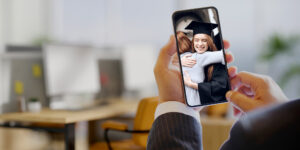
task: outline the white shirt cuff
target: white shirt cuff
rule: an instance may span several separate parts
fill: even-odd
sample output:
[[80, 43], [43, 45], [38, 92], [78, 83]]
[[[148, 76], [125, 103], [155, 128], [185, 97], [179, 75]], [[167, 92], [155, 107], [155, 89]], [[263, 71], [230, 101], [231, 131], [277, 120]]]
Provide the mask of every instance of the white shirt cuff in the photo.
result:
[[155, 112], [155, 119], [161, 115], [172, 112], [176, 112], [185, 114], [194, 117], [200, 124], [200, 116], [199, 112], [195, 110], [191, 107], [189, 107], [186, 105], [180, 102], [174, 101], [167, 101], [169, 102], [165, 102], [158, 105]]
[[224, 66], [225, 65], [225, 61], [223, 53], [223, 50], [219, 50], [221, 51], [218, 51], [218, 53], [220, 56], [218, 57], [222, 58], [221, 62]]

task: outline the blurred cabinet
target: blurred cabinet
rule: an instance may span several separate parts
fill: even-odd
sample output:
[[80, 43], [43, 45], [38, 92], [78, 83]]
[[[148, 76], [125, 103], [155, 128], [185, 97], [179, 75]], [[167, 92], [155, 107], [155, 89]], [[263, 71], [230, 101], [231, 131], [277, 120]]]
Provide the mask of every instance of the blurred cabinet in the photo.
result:
[[229, 136], [230, 130], [235, 121], [236, 120], [221, 118], [215, 118], [205, 117], [201, 117], [202, 130], [203, 134], [203, 149], [206, 150], [219, 150], [220, 146], [227, 140]]

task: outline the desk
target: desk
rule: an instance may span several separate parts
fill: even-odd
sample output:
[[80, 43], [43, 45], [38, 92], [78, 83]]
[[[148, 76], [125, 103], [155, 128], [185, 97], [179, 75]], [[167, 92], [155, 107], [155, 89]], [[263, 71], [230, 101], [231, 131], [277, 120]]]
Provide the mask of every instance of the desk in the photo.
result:
[[[15, 128], [24, 128], [36, 130], [44, 130], [50, 132], [57, 132], [64, 133], [65, 137], [65, 150], [75, 150], [75, 133], [74, 135], [75, 128], [75, 124], [76, 122], [97, 120], [120, 115], [126, 113], [130, 113], [135, 112], [137, 108], [138, 102], [137, 100], [114, 100], [112, 103], [90, 109], [84, 110], [74, 111], [58, 110], [44, 109], [40, 112], [36, 113], [25, 112], [21, 112], [9, 113], [0, 115], [0, 121], [5, 123], [1, 124], [0, 123], [0, 127]], [[63, 125], [63, 128], [49, 127], [42, 126], [20, 125], [18, 124], [14, 125], [10, 124], [11, 122], [22, 123], [47, 123], [58, 124]]]

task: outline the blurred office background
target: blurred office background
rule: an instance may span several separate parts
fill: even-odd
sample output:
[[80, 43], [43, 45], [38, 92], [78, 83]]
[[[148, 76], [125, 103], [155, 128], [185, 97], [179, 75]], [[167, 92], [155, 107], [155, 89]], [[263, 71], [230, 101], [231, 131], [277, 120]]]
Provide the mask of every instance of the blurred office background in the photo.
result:
[[242, 70], [270, 75], [278, 82], [282, 84], [284, 91], [290, 99], [300, 97], [300, 69], [299, 65], [300, 47], [299, 37], [300, 33], [300, 12], [299, 7], [300, 1], [294, 0], [287, 1], [281, 0], [246, 0], [242, 1], [234, 0], [221, 1], [177, 0], [153, 0], [149, 1], [141, 0], [59, 0], [0, 0], [0, 113], [8, 112], [17, 110], [16, 101], [18, 86], [22, 86], [25, 97], [37, 97], [42, 101], [44, 106], [48, 106], [45, 82], [42, 43], [57, 43], [65, 45], [75, 45], [94, 48], [99, 70], [99, 90], [95, 98], [102, 99], [109, 97], [133, 97], [138, 98], [157, 95], [157, 90], [152, 70], [159, 50], [168, 40], [173, 31], [171, 16], [173, 12], [177, 10], [211, 6], [215, 6], [219, 11], [220, 20], [224, 39], [229, 40], [231, 44], [230, 51], [235, 55], [235, 60], [231, 65], [237, 66], [240, 72]]

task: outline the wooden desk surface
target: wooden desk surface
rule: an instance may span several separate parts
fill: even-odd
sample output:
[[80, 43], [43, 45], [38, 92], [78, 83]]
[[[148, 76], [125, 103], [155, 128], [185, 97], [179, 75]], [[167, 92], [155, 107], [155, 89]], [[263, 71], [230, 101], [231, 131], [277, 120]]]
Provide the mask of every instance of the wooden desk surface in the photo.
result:
[[65, 124], [78, 122], [83, 121], [102, 119], [119, 115], [126, 113], [130, 113], [135, 112], [137, 108], [138, 102], [137, 100], [119, 100], [121, 101], [116, 101], [109, 104], [97, 107], [90, 109], [73, 111], [63, 110], [53, 110], [45, 108], [40, 112], [36, 113], [26, 112], [20, 112], [8, 113], [0, 115], [0, 121], [13, 121], [28, 122], [51, 123]]

